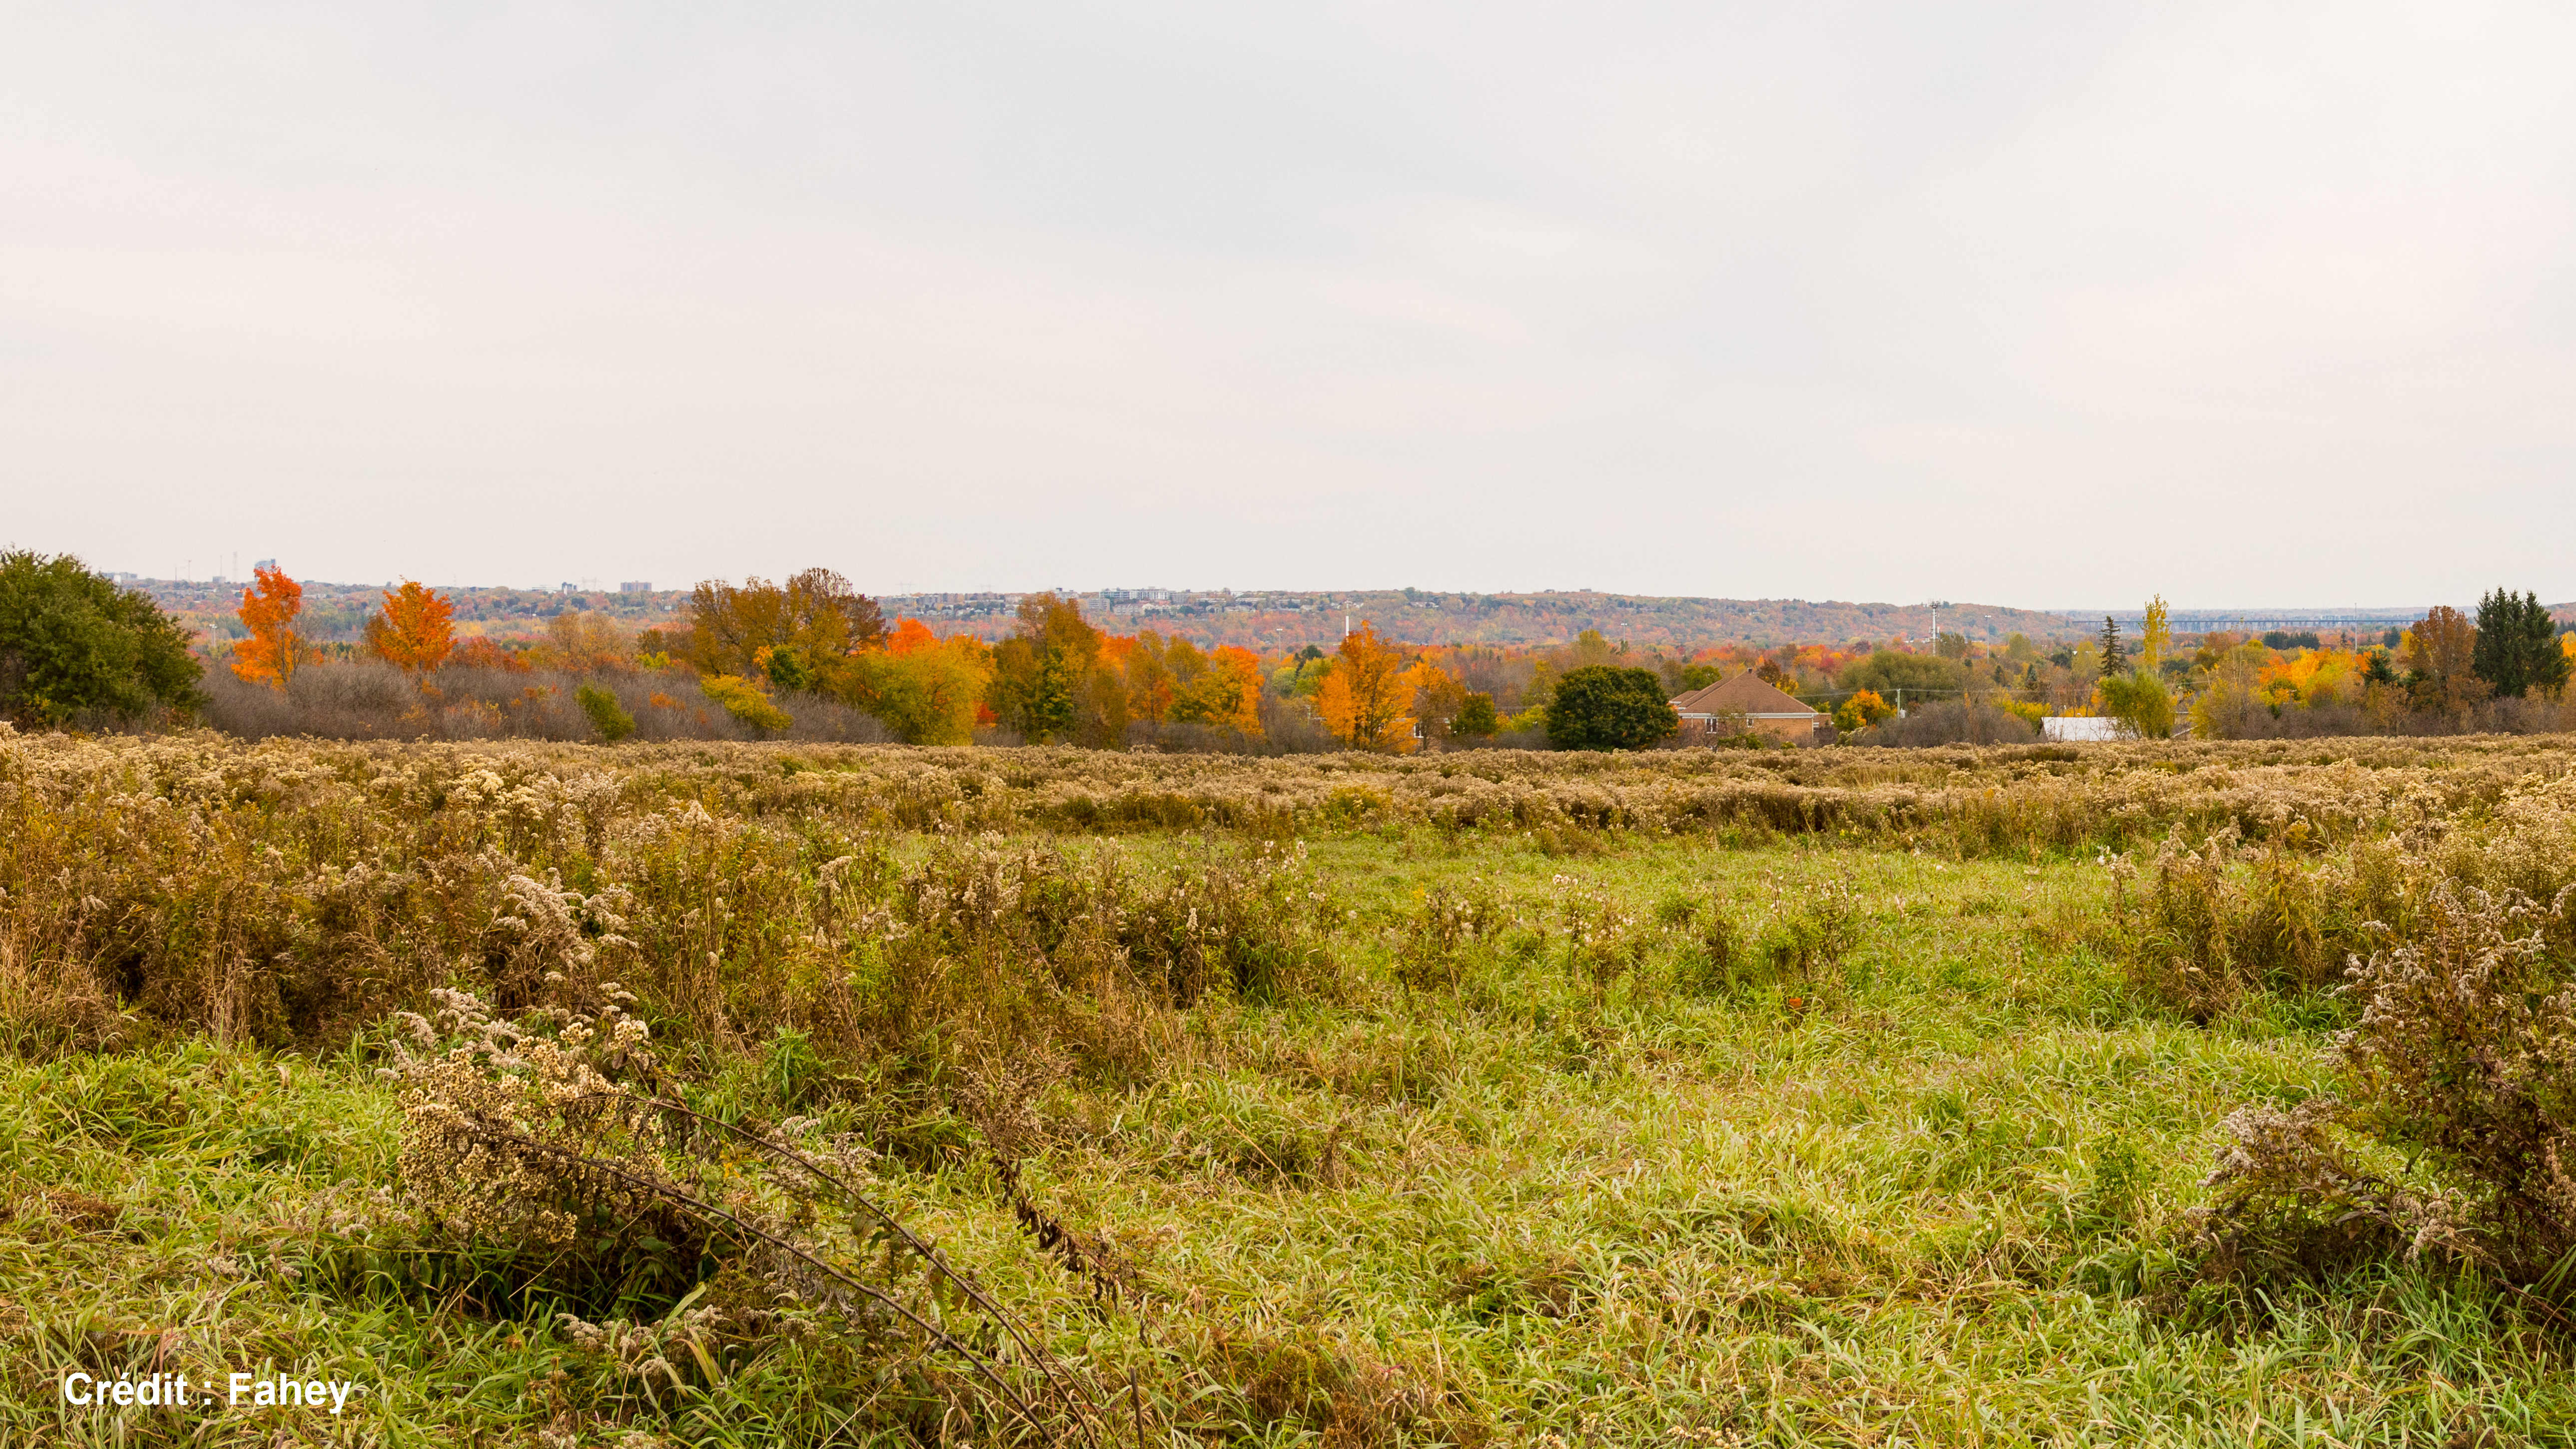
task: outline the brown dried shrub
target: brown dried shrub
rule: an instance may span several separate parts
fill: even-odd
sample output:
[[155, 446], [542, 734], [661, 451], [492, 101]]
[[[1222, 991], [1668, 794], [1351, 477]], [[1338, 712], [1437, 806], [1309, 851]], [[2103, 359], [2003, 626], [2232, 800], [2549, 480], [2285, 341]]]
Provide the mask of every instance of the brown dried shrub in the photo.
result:
[[[482, 1277], [510, 1279], [602, 1323], [558, 1311], [553, 1321], [581, 1353], [609, 1358], [620, 1375], [662, 1380], [684, 1394], [721, 1383], [716, 1354], [732, 1346], [760, 1350], [777, 1337], [830, 1339], [857, 1363], [816, 1390], [850, 1397], [853, 1421], [910, 1420], [924, 1406], [933, 1424], [957, 1420], [993, 1442], [1100, 1443], [1102, 1397], [1082, 1375], [1047, 1352], [974, 1281], [866, 1193], [866, 1154], [832, 1143], [810, 1153], [779, 1134], [728, 1124], [678, 1101], [644, 1022], [622, 1010], [633, 997], [604, 981], [596, 1013], [544, 1006], [507, 1023], [470, 994], [440, 991], [435, 1021], [405, 1013], [410, 1039], [394, 1048], [404, 1121], [399, 1170], [418, 1240], [479, 1258]], [[860, 1384], [909, 1378], [928, 1406], [853, 1392]], [[940, 1355], [963, 1372], [922, 1374], [924, 1355]]]
[[2372, 1250], [2439, 1251], [2459, 1261], [2490, 1267], [2510, 1282], [2565, 1297], [2576, 1252], [2576, 963], [2549, 943], [2564, 926], [2574, 887], [2542, 906], [2517, 893], [2495, 894], [2436, 880], [2423, 894], [2415, 939], [2376, 950], [2349, 972], [2361, 1018], [2337, 1043], [2350, 1075], [2344, 1099], [2312, 1099], [2291, 1112], [2255, 1107], [2233, 1117], [2203, 1226], [2219, 1263], [2321, 1268]]

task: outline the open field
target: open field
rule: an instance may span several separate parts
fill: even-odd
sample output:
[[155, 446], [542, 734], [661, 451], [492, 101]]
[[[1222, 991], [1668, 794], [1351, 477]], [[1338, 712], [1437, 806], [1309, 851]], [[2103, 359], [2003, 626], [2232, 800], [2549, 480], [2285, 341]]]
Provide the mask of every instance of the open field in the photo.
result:
[[[2503, 1444], [2576, 1442], [2564, 1299], [2527, 1261], [2554, 1208], [2489, 1230], [2473, 1149], [2427, 1131], [2412, 1162], [2350, 1139], [2396, 1191], [2342, 1237], [2208, 1181], [2239, 1110], [2369, 1096], [2337, 1034], [2364, 1025], [2343, 962], [2451, 939], [2479, 889], [2547, 903], [2576, 877], [2568, 737], [1872, 751], [1244, 758], [804, 745], [370, 745], [0, 736], [0, 1441], [38, 1443], [705, 1444], [971, 1442], [1455, 1444]], [[345, 1413], [65, 1409], [58, 1386], [71, 1373], [289, 1373], [364, 1385]], [[2536, 1142], [2566, 1130], [2565, 915], [2532, 909], [2525, 1015], [2484, 1021], [2496, 1042], [2536, 1033]], [[937, 1246], [971, 1295], [840, 1191], [734, 1130], [796, 1153]]]

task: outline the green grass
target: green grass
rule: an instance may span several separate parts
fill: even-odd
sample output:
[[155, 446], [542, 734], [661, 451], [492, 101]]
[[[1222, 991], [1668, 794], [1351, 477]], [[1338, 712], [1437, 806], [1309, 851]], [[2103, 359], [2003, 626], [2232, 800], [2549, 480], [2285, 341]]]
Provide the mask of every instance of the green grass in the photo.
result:
[[[1340, 998], [1265, 1009], [1216, 996], [1181, 1015], [1154, 1072], [1117, 1087], [1062, 1080], [1040, 1095], [1023, 1185], [1051, 1214], [1107, 1245], [1135, 1297], [1104, 1310], [1016, 1227], [982, 1155], [879, 1161], [877, 1188], [1107, 1388], [1137, 1382], [1157, 1441], [1778, 1444], [2492, 1444], [2576, 1442], [2576, 1392], [2555, 1339], [2473, 1284], [2401, 1264], [2240, 1301], [2190, 1279], [2185, 1218], [2229, 1110], [2329, 1088], [2330, 1003], [2280, 1003], [2197, 1028], [2137, 1000], [2083, 942], [2109, 891], [2100, 867], [1829, 849], [1716, 850], [1702, 841], [1635, 837], [1592, 856], [1413, 830], [1314, 841], [1317, 884], [1337, 906]], [[391, 1184], [398, 1109], [361, 1050], [319, 1061], [168, 1040], [123, 1054], [0, 1063], [0, 1438], [12, 1443], [534, 1443], [541, 1427], [601, 1445], [638, 1430], [675, 1444], [862, 1442], [873, 1387], [827, 1348], [781, 1341], [720, 1363], [720, 1386], [656, 1387], [578, 1354], [540, 1311], [510, 1317], [452, 1284], [365, 1282], [329, 1272], [314, 1225], [331, 1195]], [[62, 1372], [151, 1364], [282, 1366], [376, 1389], [348, 1418], [95, 1416], [59, 1406]], [[1838, 970], [1694, 988], [1684, 936], [1652, 927], [1659, 905], [1713, 897], [1757, 940], [1821, 883], [1853, 892], [1860, 930]], [[1518, 920], [1435, 983], [1397, 971], [1402, 926], [1427, 891], [1476, 883]], [[1642, 963], [1605, 982], [1567, 969], [1556, 901], [1580, 890], [1617, 902], [1649, 940]], [[755, 1060], [701, 1089], [757, 1114], [783, 1074]]]

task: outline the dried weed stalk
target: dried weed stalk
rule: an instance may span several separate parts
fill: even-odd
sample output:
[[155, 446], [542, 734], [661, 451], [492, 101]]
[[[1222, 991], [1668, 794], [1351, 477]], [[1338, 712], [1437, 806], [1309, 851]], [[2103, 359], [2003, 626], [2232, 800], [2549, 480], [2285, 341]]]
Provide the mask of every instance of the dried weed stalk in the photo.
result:
[[2259, 1106], [2235, 1113], [2212, 1185], [2218, 1197], [2201, 1217], [2213, 1267], [2225, 1275], [2263, 1266], [2321, 1272], [2379, 1249], [2428, 1254], [2494, 1269], [2508, 1284], [2564, 1299], [2576, 1253], [2576, 970], [2548, 942], [2562, 931], [2574, 887], [2543, 906], [2517, 893], [2495, 894], [2436, 880], [2422, 900], [2418, 939], [2382, 948], [2351, 966], [2348, 989], [2360, 1004], [2360, 1021], [2337, 1040], [2351, 1077], [2347, 1100], [2311, 1099], [2290, 1112]]
[[[959, 1360], [985, 1391], [969, 1408], [1008, 1436], [1077, 1437], [1096, 1444], [1099, 1398], [1070, 1368], [1047, 1353], [968, 1276], [853, 1184], [847, 1162], [838, 1171], [783, 1141], [698, 1113], [670, 1097], [644, 1023], [623, 1009], [633, 999], [614, 982], [600, 982], [606, 1003], [594, 1014], [539, 1007], [524, 1025], [499, 1021], [476, 996], [441, 990], [435, 1019], [403, 1015], [410, 1037], [386, 1073], [400, 1084], [405, 1120], [400, 1169], [409, 1196], [434, 1220], [477, 1241], [519, 1246], [608, 1279], [632, 1280], [624, 1257], [732, 1262], [757, 1286], [749, 1303], [710, 1305], [694, 1320], [666, 1314], [684, 1336], [711, 1325], [718, 1309], [795, 1322], [820, 1312], [868, 1340]], [[647, 1336], [570, 1319], [566, 1331], [680, 1384], [661, 1329]], [[854, 1230], [837, 1232], [799, 1208], [816, 1189], [844, 1205]], [[951, 1326], [958, 1313], [985, 1324], [980, 1330]], [[1006, 1338], [1016, 1355], [978, 1345]], [[702, 1280], [679, 1306], [707, 1291]]]

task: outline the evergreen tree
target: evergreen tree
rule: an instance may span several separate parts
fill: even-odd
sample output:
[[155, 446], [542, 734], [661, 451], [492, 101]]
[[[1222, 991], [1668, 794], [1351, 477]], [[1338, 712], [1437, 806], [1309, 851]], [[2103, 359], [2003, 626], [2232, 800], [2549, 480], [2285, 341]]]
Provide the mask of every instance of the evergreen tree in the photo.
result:
[[2101, 673], [2104, 679], [2115, 678], [2123, 672], [2125, 655], [2116, 620], [2107, 614], [2100, 639]]
[[2559, 646], [2555, 621], [2530, 591], [2517, 598], [2509, 590], [2497, 589], [2482, 598], [2478, 609], [2471, 671], [2488, 683], [2496, 696], [2520, 696], [2535, 688], [2554, 693], [2567, 682], [2570, 662]]

